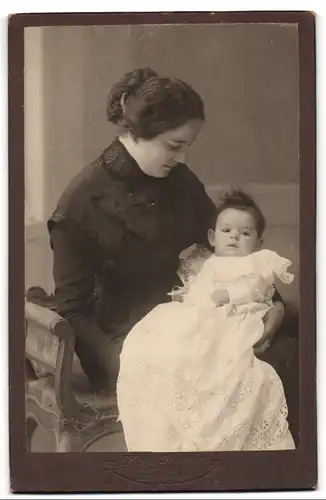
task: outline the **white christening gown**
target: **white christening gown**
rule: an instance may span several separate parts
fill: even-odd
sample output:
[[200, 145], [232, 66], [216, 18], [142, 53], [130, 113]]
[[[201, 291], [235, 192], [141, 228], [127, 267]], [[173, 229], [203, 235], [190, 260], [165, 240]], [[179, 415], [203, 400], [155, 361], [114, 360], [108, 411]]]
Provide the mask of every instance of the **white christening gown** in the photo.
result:
[[[122, 423], [128, 450], [160, 452], [193, 451], [278, 450], [294, 449], [294, 443], [288, 427], [287, 416], [287, 405], [281, 380], [272, 367], [254, 356], [253, 347], [262, 337], [264, 328], [262, 318], [273, 305], [271, 298], [274, 290], [273, 284], [276, 278], [287, 284], [292, 281], [293, 275], [287, 272], [290, 261], [269, 250], [261, 250], [244, 257], [218, 257], [213, 255], [207, 259], [196, 277], [191, 280], [182, 302], [172, 302], [159, 305], [134, 326], [124, 342], [120, 358], [120, 370], [117, 385], [119, 416]], [[217, 308], [211, 294], [220, 287], [229, 291], [230, 303]]]

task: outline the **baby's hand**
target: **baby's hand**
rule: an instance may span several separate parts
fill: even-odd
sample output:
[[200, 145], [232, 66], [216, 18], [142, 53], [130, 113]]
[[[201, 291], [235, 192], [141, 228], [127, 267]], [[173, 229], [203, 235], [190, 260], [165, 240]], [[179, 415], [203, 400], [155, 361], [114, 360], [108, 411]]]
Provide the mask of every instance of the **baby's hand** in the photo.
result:
[[184, 296], [186, 292], [186, 286], [182, 287], [176, 286], [172, 289], [173, 290], [166, 295], [172, 296], [171, 297], [172, 302], [183, 302]]
[[222, 306], [229, 303], [230, 301], [230, 297], [228, 292], [224, 289], [218, 289], [214, 291], [211, 297], [213, 301], [216, 305], [218, 307]]

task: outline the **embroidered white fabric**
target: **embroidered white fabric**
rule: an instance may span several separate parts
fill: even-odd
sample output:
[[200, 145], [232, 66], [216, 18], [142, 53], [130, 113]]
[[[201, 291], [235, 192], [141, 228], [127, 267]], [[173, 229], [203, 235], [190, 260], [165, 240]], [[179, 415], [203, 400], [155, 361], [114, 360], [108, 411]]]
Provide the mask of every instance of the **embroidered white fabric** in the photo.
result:
[[[253, 346], [261, 338], [264, 328], [262, 318], [272, 306], [273, 287], [276, 277], [287, 283], [291, 282], [294, 276], [286, 271], [291, 262], [268, 250], [262, 250], [245, 257], [217, 257], [212, 255], [203, 259], [202, 254], [195, 263], [188, 259], [179, 270], [185, 285], [182, 303], [174, 302], [159, 305], [134, 327], [125, 340], [120, 358], [120, 370], [117, 387], [119, 413], [129, 451], [189, 451], [294, 449], [294, 444], [287, 425], [287, 406], [281, 381], [272, 367], [256, 358], [253, 353]], [[217, 308], [211, 294], [219, 288], [228, 290], [231, 300], [227, 305]], [[198, 272], [193, 272], [195, 264]]]

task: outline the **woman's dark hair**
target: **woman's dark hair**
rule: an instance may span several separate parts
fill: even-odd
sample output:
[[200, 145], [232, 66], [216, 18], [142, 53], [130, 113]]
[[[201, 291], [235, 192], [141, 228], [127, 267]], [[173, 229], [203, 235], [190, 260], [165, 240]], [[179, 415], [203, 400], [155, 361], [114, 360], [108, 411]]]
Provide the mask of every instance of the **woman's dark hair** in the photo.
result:
[[107, 116], [108, 120], [131, 132], [135, 138], [150, 139], [166, 131], [175, 129], [193, 119], [205, 120], [204, 106], [201, 98], [198, 93], [182, 80], [158, 76], [151, 68], [141, 68], [128, 73], [114, 85], [109, 96], [107, 108]]
[[231, 208], [247, 212], [251, 214], [255, 222], [257, 231], [258, 237], [261, 237], [265, 229], [265, 219], [260, 209], [254, 201], [251, 196], [238, 189], [233, 188], [220, 197], [220, 202], [217, 207], [216, 212], [216, 221], [221, 213], [225, 210]]

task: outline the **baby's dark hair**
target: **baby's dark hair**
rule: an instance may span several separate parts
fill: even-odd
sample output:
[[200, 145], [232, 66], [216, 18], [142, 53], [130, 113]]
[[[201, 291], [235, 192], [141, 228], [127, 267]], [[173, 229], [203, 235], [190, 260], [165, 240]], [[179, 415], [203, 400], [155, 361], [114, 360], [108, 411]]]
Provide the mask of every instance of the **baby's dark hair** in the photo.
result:
[[194, 89], [180, 79], [159, 76], [156, 72], [146, 67], [133, 70], [126, 74], [114, 85], [108, 98], [107, 111], [107, 117], [109, 121], [120, 126], [131, 133], [135, 138], [150, 139], [166, 131], [175, 129], [194, 119], [205, 120], [203, 100]]
[[239, 189], [232, 188], [220, 197], [220, 201], [217, 207], [216, 212], [216, 216], [215, 223], [221, 213], [225, 210], [231, 208], [239, 210], [250, 213], [255, 221], [258, 237], [261, 237], [265, 229], [266, 222], [265, 221], [264, 215], [251, 196], [244, 192]]

